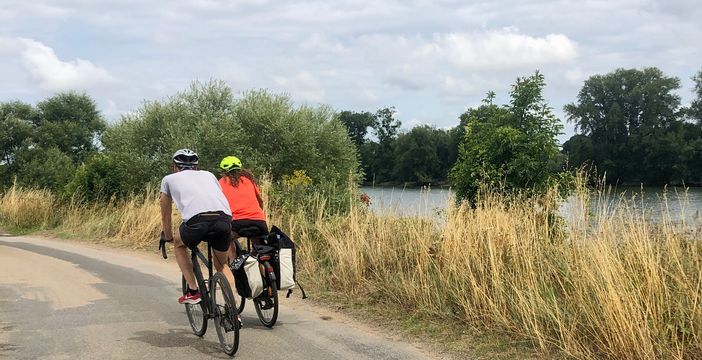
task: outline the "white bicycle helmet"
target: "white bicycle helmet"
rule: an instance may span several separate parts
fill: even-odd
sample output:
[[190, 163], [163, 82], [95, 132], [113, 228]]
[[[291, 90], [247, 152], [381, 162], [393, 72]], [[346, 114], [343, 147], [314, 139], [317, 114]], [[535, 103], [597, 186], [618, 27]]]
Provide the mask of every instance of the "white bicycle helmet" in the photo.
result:
[[189, 149], [185, 148], [176, 151], [173, 156], [173, 161], [177, 166], [188, 167], [197, 165], [199, 158], [197, 154], [193, 151]]

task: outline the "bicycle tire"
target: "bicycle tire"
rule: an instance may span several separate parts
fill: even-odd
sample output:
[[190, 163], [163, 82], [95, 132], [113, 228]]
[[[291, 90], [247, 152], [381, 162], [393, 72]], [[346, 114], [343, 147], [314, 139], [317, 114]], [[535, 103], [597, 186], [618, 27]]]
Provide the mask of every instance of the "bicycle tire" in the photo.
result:
[[245, 307], [246, 303], [246, 298], [242, 296], [238, 295], [238, 292], [236, 296], [240, 297], [239, 298], [239, 305], [237, 313], [240, 314], [242, 313]]
[[239, 323], [237, 313], [237, 309], [231, 288], [225, 276], [221, 272], [214, 275], [212, 279], [213, 283], [211, 287], [212, 301], [214, 316], [214, 321], [219, 340], [223, 350], [227, 355], [232, 356], [237, 352], [239, 344]]
[[[264, 326], [271, 328], [274, 326], [277, 320], [279, 307], [277, 286], [276, 285], [276, 280], [274, 274], [268, 272], [267, 279], [267, 287], [265, 288], [263, 293], [253, 300], [254, 306], [259, 319]], [[265, 304], [267, 298], [272, 301], [272, 308], [270, 309], [262, 309], [262, 302]], [[271, 310], [270, 316], [267, 312]]]
[[[184, 304], [189, 323], [193, 332], [196, 336], [201, 337], [206, 333], [207, 329], [207, 323], [206, 310], [204, 301], [202, 301], [198, 304]], [[182, 279], [182, 291], [184, 295], [188, 290], [187, 282], [183, 276]]]

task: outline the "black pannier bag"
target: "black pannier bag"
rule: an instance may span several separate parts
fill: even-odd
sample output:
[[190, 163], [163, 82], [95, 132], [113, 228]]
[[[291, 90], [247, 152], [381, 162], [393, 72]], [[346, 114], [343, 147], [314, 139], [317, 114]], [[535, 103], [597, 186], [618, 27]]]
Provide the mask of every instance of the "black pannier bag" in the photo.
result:
[[295, 244], [283, 231], [273, 225], [266, 240], [268, 245], [277, 248], [276, 258], [272, 265], [275, 271], [277, 286], [279, 290], [288, 290], [286, 297], [290, 296], [294, 288], [299, 287], [302, 293], [303, 299], [307, 298], [305, 292], [301, 285], [296, 281], [296, 266], [295, 268], [296, 254]]
[[256, 297], [263, 291], [263, 284], [259, 269], [257, 260], [245, 254], [237, 257], [231, 269], [235, 279], [237, 290], [240, 296], [251, 299], [251, 298]]

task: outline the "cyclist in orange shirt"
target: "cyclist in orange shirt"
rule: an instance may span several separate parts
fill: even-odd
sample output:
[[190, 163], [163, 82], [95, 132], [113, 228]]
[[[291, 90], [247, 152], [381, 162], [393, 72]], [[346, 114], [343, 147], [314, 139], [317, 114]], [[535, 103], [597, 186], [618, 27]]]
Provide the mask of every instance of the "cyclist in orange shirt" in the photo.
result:
[[[255, 227], [259, 228], [261, 236], [267, 235], [269, 233], [265, 215], [263, 211], [263, 201], [260, 192], [253, 175], [250, 171], [242, 168], [241, 160], [234, 156], [226, 156], [220, 163], [220, 168], [225, 171], [225, 175], [220, 178], [219, 182], [232, 212], [232, 235], [235, 242], [239, 237], [238, 230], [249, 227]], [[236, 246], [233, 241], [229, 251], [229, 256], [230, 260], [236, 258]], [[262, 243], [262, 237], [252, 238], [253, 244]]]

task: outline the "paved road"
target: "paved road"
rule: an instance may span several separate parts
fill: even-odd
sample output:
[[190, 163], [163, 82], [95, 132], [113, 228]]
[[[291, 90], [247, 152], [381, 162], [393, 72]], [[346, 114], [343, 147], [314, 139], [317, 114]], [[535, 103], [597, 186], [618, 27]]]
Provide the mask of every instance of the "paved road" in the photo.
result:
[[[0, 237], [0, 358], [17, 359], [127, 359], [148, 358], [172, 360], [199, 357], [228, 358], [220, 349], [213, 323], [204, 338], [198, 338], [191, 333], [182, 305], [176, 304], [180, 276], [173, 258], [165, 262], [155, 253], [151, 255], [127, 251], [102, 248], [92, 245], [30, 237]], [[273, 330], [261, 326], [249, 302], [243, 316], [244, 325], [237, 358], [296, 359], [423, 359], [431, 357], [414, 345], [390, 339], [341, 315], [312, 306], [308, 301], [282, 298], [280, 318]]]

